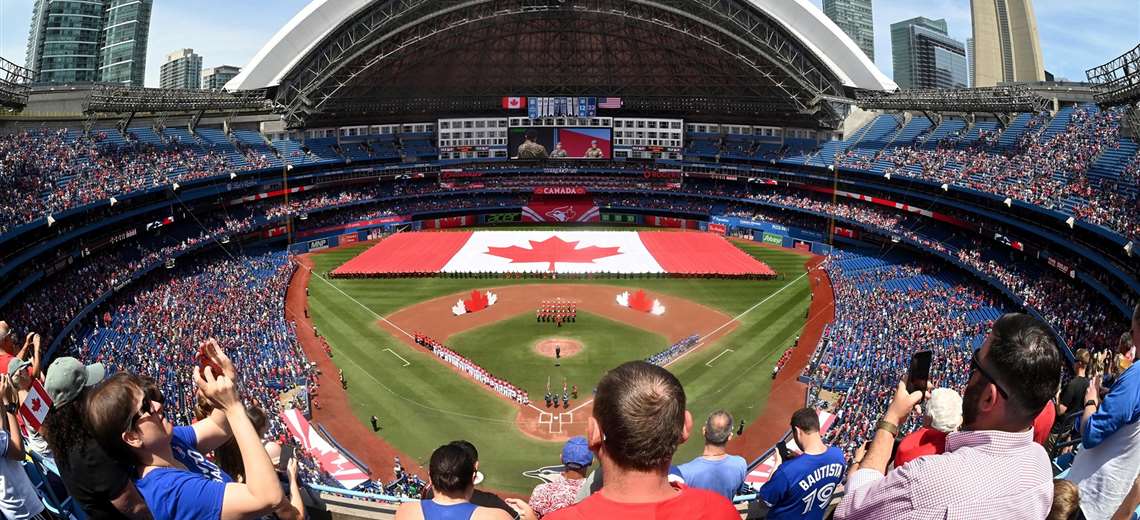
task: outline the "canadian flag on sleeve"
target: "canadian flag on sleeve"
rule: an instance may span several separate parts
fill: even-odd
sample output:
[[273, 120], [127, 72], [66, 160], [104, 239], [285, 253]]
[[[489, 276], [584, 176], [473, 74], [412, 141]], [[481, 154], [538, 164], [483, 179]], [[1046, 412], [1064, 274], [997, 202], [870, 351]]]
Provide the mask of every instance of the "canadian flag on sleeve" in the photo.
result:
[[52, 400], [48, 396], [44, 388], [38, 380], [33, 379], [32, 384], [25, 399], [20, 408], [20, 414], [26, 425], [30, 429], [38, 432], [52, 404]]
[[526, 97], [502, 97], [502, 108], [510, 110], [519, 109], [525, 108], [527, 104]]

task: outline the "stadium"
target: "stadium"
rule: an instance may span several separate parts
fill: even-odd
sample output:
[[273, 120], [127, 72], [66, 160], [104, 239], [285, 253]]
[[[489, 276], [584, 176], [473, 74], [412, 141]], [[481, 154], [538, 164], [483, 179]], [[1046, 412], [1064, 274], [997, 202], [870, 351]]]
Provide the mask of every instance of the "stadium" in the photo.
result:
[[[618, 432], [663, 418], [659, 412], [616, 407], [651, 401], [669, 392], [613, 396], [619, 366], [670, 376], [684, 388], [676, 412], [689, 414], [684, 435], [666, 448], [674, 489], [699, 489], [686, 461], [733, 454], [747, 463], [725, 500], [742, 518], [1045, 518], [1065, 482], [1079, 490], [1084, 518], [1140, 513], [1140, 387], [1131, 367], [1140, 340], [1140, 44], [1105, 63], [1085, 63], [1087, 81], [1011, 81], [978, 88], [903, 88], [883, 73], [847, 32], [807, 0], [492, 0], [467, 2], [313, 0], [270, 38], [224, 89], [161, 89], [106, 82], [44, 83], [44, 73], [0, 58], [0, 355], [9, 377], [0, 381], [12, 439], [4, 480], [26, 474], [29, 491], [21, 505], [0, 506], [8, 518], [133, 518], [116, 497], [125, 489], [140, 491], [141, 518], [431, 518], [426, 490], [452, 498], [437, 481], [450, 442], [464, 439], [478, 448], [473, 487], [537, 507], [536, 485], [567, 483], [567, 449], [583, 436], [591, 448], [596, 496], [621, 504]], [[935, 477], [934, 463], [893, 459], [910, 434], [940, 422], [898, 404], [925, 351], [929, 387], [957, 394], [957, 429], [930, 460], [982, 429], [1048, 439], [1026, 442], [1043, 465], [1030, 477], [996, 455], [970, 476], [988, 489], [931, 491], [976, 508], [878, 512], [848, 502], [872, 503], [879, 483], [856, 486], [881, 461], [878, 479]], [[161, 414], [166, 427], [195, 425], [188, 446], [174, 427], [175, 458], [185, 448], [226, 471], [239, 468], [215, 514], [199, 513], [154, 489], [150, 466], [162, 466], [142, 423]], [[802, 513], [777, 517], [776, 489], [794, 465], [833, 448], [843, 460], [831, 484], [794, 501]], [[136, 475], [101, 500], [73, 486], [76, 451], [95, 446]], [[103, 364], [106, 380], [66, 391], [54, 370], [74, 361]], [[1045, 429], [1010, 427], [1033, 398], [1049, 389]], [[228, 510], [232, 485], [274, 503]], [[84, 446], [58, 441], [52, 417], [79, 417], [66, 436]], [[285, 454], [277, 459], [249, 451], [252, 432]], [[999, 327], [1013, 312], [1027, 330], [999, 342]], [[285, 488], [274, 496], [258, 480], [272, 463]], [[721, 442], [710, 442], [715, 417], [731, 416]], [[128, 407], [129, 429], [103, 434]], [[547, 512], [525, 511], [510, 500], [512, 517], [537, 518]], [[102, 403], [121, 384], [127, 404]]]

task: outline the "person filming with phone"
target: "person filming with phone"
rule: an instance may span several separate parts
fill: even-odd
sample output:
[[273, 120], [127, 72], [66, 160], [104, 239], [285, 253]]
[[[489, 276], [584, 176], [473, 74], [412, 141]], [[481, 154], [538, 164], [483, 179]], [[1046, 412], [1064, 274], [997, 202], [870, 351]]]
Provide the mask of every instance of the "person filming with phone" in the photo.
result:
[[836, 511], [835, 519], [886, 520], [960, 518], [1043, 519], [1049, 514], [1053, 499], [1052, 465], [1044, 449], [1033, 441], [1033, 421], [1060, 386], [1061, 354], [1046, 326], [1031, 316], [1013, 313], [997, 319], [981, 348], [973, 353], [970, 376], [964, 393], [962, 430], [947, 435], [944, 453], [917, 458], [900, 467], [887, 471], [899, 427], [929, 393], [917, 389], [908, 393], [906, 382], [901, 382], [882, 419], [878, 422], [873, 440], [847, 482], [845, 495]]

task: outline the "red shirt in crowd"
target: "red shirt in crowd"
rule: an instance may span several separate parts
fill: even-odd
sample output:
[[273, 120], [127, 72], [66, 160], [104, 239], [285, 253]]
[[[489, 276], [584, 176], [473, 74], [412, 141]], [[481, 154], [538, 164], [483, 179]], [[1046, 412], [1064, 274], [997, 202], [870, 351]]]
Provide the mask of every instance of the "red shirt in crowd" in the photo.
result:
[[1033, 441], [1043, 447], [1050, 433], [1056, 418], [1056, 412], [1054, 403], [1050, 400], [1034, 420], [1033, 427]]
[[735, 507], [726, 498], [707, 490], [687, 487], [678, 483], [671, 483], [680, 492], [670, 499], [653, 503], [622, 503], [611, 500], [598, 493], [593, 494], [581, 502], [570, 507], [558, 510], [544, 517], [544, 520], [579, 520], [602, 519], [641, 520], [739, 520], [740, 516]]
[[900, 467], [912, 460], [922, 456], [940, 454], [944, 452], [947, 433], [928, 427], [922, 427], [903, 438], [898, 447], [894, 461], [895, 467]]

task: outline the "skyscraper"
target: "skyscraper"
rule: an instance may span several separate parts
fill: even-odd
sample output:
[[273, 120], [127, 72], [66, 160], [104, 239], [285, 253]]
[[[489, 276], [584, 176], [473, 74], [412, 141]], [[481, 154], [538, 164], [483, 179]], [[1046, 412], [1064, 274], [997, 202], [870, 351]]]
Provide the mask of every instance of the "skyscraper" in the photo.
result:
[[1041, 81], [1045, 79], [1043, 59], [1032, 0], [971, 0], [975, 63], [974, 68], [974, 86], [992, 86], [1004, 82], [1020, 82]]
[[967, 59], [969, 75], [968, 86], [972, 87], [976, 85], [975, 64], [975, 50], [973, 38], [967, 38], [966, 46], [967, 50]]
[[895, 82], [903, 89], [918, 88], [943, 88], [966, 87], [968, 80], [965, 44], [949, 37], [945, 19], [933, 20], [922, 17], [918, 17], [891, 24], [892, 52]]
[[36, 81], [48, 83], [109, 82], [142, 86], [145, 72], [145, 58], [152, 0], [34, 0], [26, 57], [26, 67], [36, 71]]
[[825, 15], [833, 21], [843, 32], [847, 34], [866, 55], [874, 62], [874, 36], [872, 4], [872, 0], [823, 0], [823, 8]]
[[234, 77], [241, 71], [240, 67], [225, 65], [208, 68], [202, 70], [201, 87], [203, 89], [214, 90], [221, 89]]
[[160, 68], [160, 88], [167, 89], [199, 89], [202, 70], [202, 58], [193, 52], [193, 49], [181, 49], [167, 54], [165, 63]]
[[150, 18], [153, 0], [105, 0], [107, 7], [105, 16], [100, 61], [100, 81], [142, 86], [144, 81]]

